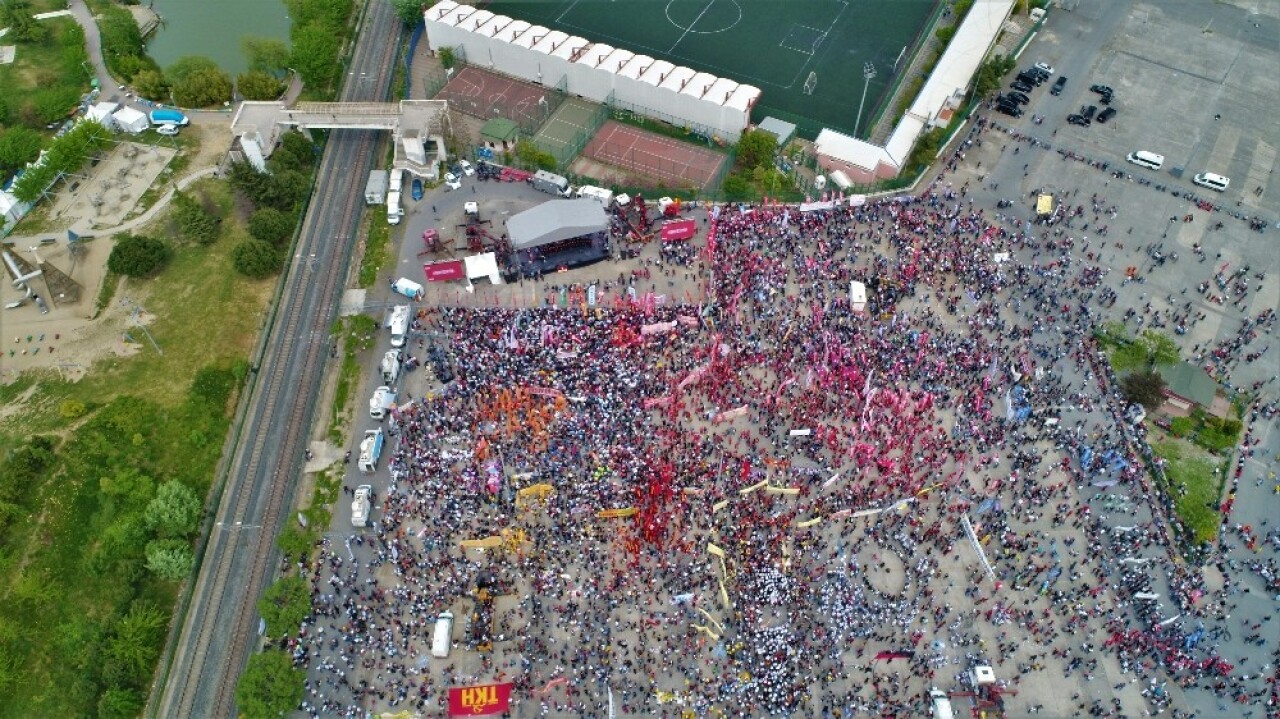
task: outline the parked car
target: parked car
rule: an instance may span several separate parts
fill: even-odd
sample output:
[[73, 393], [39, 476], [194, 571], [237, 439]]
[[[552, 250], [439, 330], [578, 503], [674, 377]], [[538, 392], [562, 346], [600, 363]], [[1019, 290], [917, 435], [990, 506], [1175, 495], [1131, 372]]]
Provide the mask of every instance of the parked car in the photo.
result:
[[1110, 105], [1113, 97], [1112, 93], [1102, 93], [1100, 99], [1100, 103], [1104, 105]]
[[1088, 128], [1091, 124], [1090, 120], [1082, 115], [1076, 114], [1072, 114], [1067, 116], [1067, 120], [1070, 124]]
[[1081, 114], [1087, 119], [1091, 121], [1095, 118], [1094, 117], [1098, 110], [1097, 106], [1093, 105], [1089, 105], [1089, 106], [1081, 108]]
[[1025, 104], [1029, 103], [1029, 97], [1022, 92], [1012, 91], [1005, 96], [1018, 104]]
[[1016, 76], [1015, 80], [1034, 86], [1038, 86], [1043, 83], [1044, 78], [1038, 74], [1023, 72]]
[[447, 187], [451, 190], [459, 190], [461, 187], [461, 183], [458, 177], [454, 173], [450, 172], [445, 174], [444, 181]]
[[163, 124], [156, 127], [156, 132], [161, 135], [168, 136], [177, 136], [179, 133], [179, 127], [174, 124]]
[[1099, 84], [1094, 84], [1090, 86], [1090, 91], [1101, 94], [1105, 95], [1109, 95], [1113, 93], [1113, 89], [1108, 86]]
[[411, 185], [411, 193], [412, 199], [416, 201], [422, 199], [424, 193], [422, 180], [419, 178], [414, 178]]
[[1100, 123], [1105, 123], [1119, 113], [1114, 107], [1107, 107], [1097, 116], [1096, 121]]
[[458, 163], [463, 175], [467, 176], [471, 176], [475, 174], [475, 168], [466, 160], [460, 160]]
[[1013, 117], [1020, 117], [1023, 113], [1022, 109], [1016, 105], [1003, 103], [997, 105], [997, 111], [1003, 114]]
[[1059, 76], [1050, 91], [1052, 95], [1057, 96], [1061, 94], [1067, 82], [1067, 76]]
[[1010, 87], [1024, 93], [1028, 93], [1032, 91], [1032, 86], [1020, 80], [1016, 80], [1010, 84]]
[[1055, 72], [1054, 68], [1046, 63], [1042, 62], [1037, 62], [1034, 67], [1039, 70], [1051, 76]]

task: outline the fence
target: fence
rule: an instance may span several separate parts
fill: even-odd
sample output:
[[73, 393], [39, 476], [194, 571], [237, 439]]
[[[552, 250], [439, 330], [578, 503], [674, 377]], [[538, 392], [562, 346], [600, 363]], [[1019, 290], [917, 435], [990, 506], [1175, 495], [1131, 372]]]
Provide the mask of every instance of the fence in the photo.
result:
[[[408, 41], [407, 51], [404, 60], [404, 92], [403, 97], [407, 99], [411, 98], [412, 65], [418, 43], [423, 35], [425, 28], [425, 22], [420, 21], [415, 27]], [[432, 97], [433, 93], [429, 93], [427, 97]]]
[[[556, 159], [557, 166], [560, 171], [566, 171], [570, 165], [579, 155], [609, 117], [608, 107], [592, 103], [590, 113], [579, 122], [569, 122], [553, 116], [549, 118], [538, 134], [534, 136], [533, 140], [538, 149], [551, 155]], [[562, 125], [571, 129], [570, 137], [563, 137], [552, 131]]]
[[[609, 106], [615, 110], [615, 118], [625, 122], [635, 120], [631, 124], [638, 124], [643, 127], [643, 120], [654, 120], [682, 130], [686, 136], [692, 135], [711, 144], [736, 143], [740, 137], [740, 133], [731, 136], [690, 120], [614, 98], [609, 101]], [[627, 118], [625, 113], [630, 113], [633, 117]]]

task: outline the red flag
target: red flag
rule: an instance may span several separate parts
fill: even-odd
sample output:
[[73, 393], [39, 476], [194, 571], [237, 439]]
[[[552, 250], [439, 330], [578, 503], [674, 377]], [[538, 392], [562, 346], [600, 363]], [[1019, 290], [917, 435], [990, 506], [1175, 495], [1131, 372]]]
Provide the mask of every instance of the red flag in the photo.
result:
[[449, 717], [479, 716], [501, 714], [508, 710], [513, 683], [503, 683], [501, 684], [480, 685], [464, 687], [452, 687], [448, 689]]

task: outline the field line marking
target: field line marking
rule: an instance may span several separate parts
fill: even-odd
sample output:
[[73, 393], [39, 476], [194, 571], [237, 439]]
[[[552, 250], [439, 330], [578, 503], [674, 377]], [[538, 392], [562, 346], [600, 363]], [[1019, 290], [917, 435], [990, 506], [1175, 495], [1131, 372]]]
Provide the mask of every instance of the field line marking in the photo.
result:
[[715, 4], [716, 0], [710, 0], [695, 19], [684, 29], [684, 31], [674, 44], [671, 46], [667, 52], [670, 53], [680, 44], [710, 8]]

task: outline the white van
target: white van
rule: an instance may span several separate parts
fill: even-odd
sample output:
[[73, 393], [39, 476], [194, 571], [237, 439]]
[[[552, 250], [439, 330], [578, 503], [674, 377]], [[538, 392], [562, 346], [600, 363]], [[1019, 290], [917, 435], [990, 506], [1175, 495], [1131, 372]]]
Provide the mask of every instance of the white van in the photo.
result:
[[1125, 158], [1131, 163], [1153, 170], [1157, 170], [1161, 169], [1165, 158], [1161, 155], [1143, 150], [1139, 150], [1128, 154]]
[[417, 300], [423, 296], [424, 292], [424, 288], [421, 284], [403, 277], [396, 280], [392, 285], [393, 291], [407, 297], [412, 300]]
[[438, 616], [434, 632], [431, 652], [433, 657], [440, 658], [448, 658], [451, 649], [453, 624], [454, 618], [451, 612], [445, 611]]
[[1206, 172], [1197, 174], [1193, 178], [1193, 183], [1200, 186], [1220, 192], [1224, 191], [1229, 187], [1230, 179], [1224, 176], [1213, 173]]
[[929, 693], [931, 700], [933, 716], [934, 719], [954, 719], [954, 712], [950, 701], [946, 694], [935, 687], [931, 689]]

